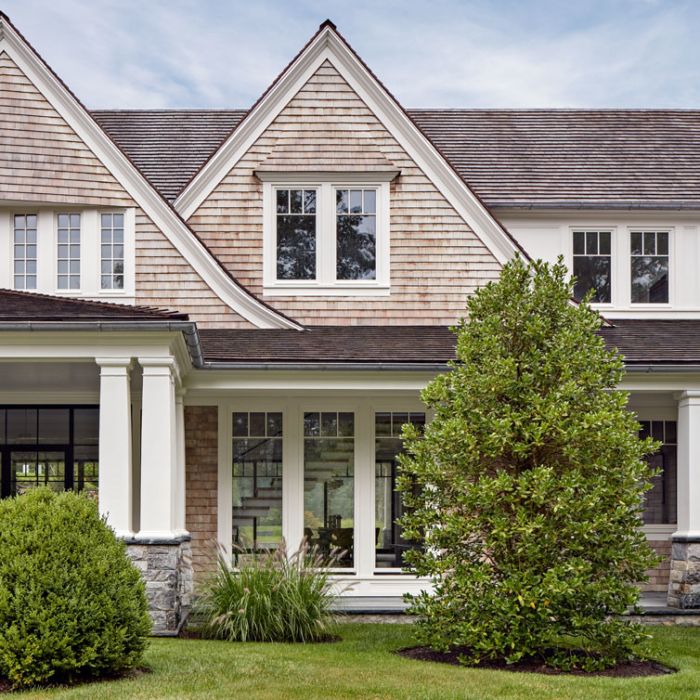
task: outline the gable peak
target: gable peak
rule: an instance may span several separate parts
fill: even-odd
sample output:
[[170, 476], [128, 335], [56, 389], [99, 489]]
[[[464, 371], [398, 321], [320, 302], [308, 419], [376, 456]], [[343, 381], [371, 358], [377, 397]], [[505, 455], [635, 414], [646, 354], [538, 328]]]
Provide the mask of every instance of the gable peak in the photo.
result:
[[337, 32], [337, 28], [336, 24], [329, 19], [327, 19], [321, 23], [319, 27], [319, 31], [321, 31], [327, 28]]

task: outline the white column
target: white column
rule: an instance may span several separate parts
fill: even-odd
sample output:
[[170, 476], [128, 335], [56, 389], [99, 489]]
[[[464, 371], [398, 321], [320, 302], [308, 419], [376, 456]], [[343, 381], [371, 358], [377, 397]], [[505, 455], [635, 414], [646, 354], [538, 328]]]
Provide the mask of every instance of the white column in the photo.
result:
[[677, 451], [677, 507], [678, 515], [677, 522], [678, 530], [673, 537], [700, 537], [700, 391], [684, 391], [679, 394], [677, 433], [678, 446]]
[[181, 535], [187, 534], [186, 525], [186, 465], [184, 400], [185, 389], [180, 388], [176, 392], [176, 401], [175, 405], [176, 413], [176, 449], [177, 467], [176, 490], [176, 528]]
[[178, 480], [179, 476], [177, 453], [175, 387], [175, 361], [171, 358], [138, 358], [143, 370], [142, 397], [141, 475], [140, 539], [173, 539], [178, 537]]
[[133, 536], [132, 511], [133, 507], [132, 476], [130, 374], [131, 358], [97, 358], [96, 361], [100, 368], [99, 475], [99, 509], [101, 514], [107, 517], [107, 521], [119, 536], [125, 537]]

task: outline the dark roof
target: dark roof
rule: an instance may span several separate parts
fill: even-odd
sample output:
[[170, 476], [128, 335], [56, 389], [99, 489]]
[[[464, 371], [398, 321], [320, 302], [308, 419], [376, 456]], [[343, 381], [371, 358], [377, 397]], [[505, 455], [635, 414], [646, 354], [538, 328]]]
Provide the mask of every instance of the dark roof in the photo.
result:
[[412, 363], [432, 364], [446, 362], [454, 357], [454, 335], [447, 327], [421, 326], [315, 326], [302, 331], [270, 329], [203, 329], [199, 331], [204, 359], [211, 362], [278, 363]]
[[[203, 329], [199, 331], [204, 359], [209, 362], [295, 364], [335, 363], [430, 364], [442, 364], [454, 358], [455, 335], [446, 327], [428, 326], [316, 326], [303, 331], [256, 329]], [[628, 365], [651, 364], [700, 364], [700, 320], [614, 320], [612, 326], [600, 330], [609, 347], [615, 347], [623, 354]]]
[[[682, 110], [477, 110], [415, 109], [407, 113], [451, 163], [459, 174], [488, 206], [700, 208], [700, 111]], [[98, 110], [91, 114], [167, 199], [173, 200], [245, 116], [246, 110]]]
[[246, 110], [145, 110], [133, 111], [111, 110], [92, 111], [94, 119], [129, 157], [156, 189], [167, 199], [174, 200], [201, 166], [209, 159], [245, 115]]
[[30, 292], [0, 289], [0, 322], [36, 322], [105, 321], [164, 321], [187, 320], [187, 315], [172, 311], [152, 307], [127, 305], [54, 296]]

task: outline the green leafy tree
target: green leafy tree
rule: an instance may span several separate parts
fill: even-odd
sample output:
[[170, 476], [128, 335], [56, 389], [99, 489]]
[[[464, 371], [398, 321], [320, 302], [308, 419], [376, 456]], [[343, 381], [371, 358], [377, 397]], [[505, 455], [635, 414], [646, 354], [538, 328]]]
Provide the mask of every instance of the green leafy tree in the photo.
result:
[[411, 612], [420, 615], [419, 632], [422, 641], [438, 651], [466, 647], [465, 664], [501, 658], [514, 663], [526, 656], [541, 656], [554, 667], [596, 669], [639, 654], [645, 635], [640, 627], [617, 618], [639, 599], [636, 583], [646, 579], [645, 571], [657, 561], [640, 528], [644, 494], [654, 473], [644, 458], [659, 446], [651, 440], [639, 440], [636, 417], [626, 409], [627, 395], [615, 389], [624, 373], [620, 354], [607, 350], [597, 331], [602, 320], [586, 303], [572, 304], [572, 287], [564, 264], [526, 263], [519, 258], [506, 265], [498, 282], [486, 285], [467, 301], [467, 317], [457, 328], [456, 362], [423, 390], [422, 399], [436, 414], [422, 436], [411, 425], [403, 428], [406, 447], [399, 486], [408, 510], [402, 521], [406, 537], [421, 540], [423, 548], [406, 556], [415, 573], [435, 579], [434, 593], [409, 596]]

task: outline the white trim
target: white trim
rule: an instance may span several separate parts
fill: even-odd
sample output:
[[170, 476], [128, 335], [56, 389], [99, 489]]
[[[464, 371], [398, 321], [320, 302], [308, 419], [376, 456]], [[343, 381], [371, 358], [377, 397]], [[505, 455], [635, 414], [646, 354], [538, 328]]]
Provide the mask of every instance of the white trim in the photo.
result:
[[0, 52], [5, 51], [128, 193], [143, 209], [145, 213], [217, 296], [228, 306], [255, 325], [262, 328], [301, 328], [298, 324], [282, 316], [242, 289], [218, 263], [201, 242], [115, 144], [107, 136], [85, 109], [18, 34], [12, 25], [0, 17]]
[[[337, 177], [324, 181], [307, 178], [296, 180], [292, 174], [277, 181], [267, 180], [263, 181], [263, 296], [388, 296], [390, 292], [390, 196], [389, 181], [375, 180], [369, 172], [364, 178], [348, 181]], [[335, 190], [344, 188], [367, 189], [376, 191], [376, 276], [374, 280], [336, 280], [336, 221]], [[276, 190], [281, 189], [293, 189], [295, 184], [300, 188], [316, 190], [316, 280], [278, 280], [276, 272], [277, 239], [276, 226]]]
[[409, 156], [434, 184], [493, 254], [499, 262], [503, 263], [512, 258], [519, 249], [480, 201], [395, 101], [370, 73], [348, 46], [330, 27], [324, 27], [312, 40], [243, 120], [227, 140], [202, 168], [175, 201], [175, 207], [186, 219], [191, 216], [225, 176], [238, 162], [286, 105], [324, 61], [330, 62], [394, 137]]

